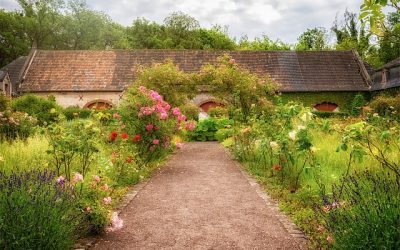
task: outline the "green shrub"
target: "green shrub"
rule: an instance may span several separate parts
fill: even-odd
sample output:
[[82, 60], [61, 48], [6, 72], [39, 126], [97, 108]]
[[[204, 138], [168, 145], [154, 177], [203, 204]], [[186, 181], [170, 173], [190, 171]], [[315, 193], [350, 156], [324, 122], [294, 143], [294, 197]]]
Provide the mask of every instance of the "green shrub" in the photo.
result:
[[48, 100], [44, 98], [30, 94], [16, 98], [12, 100], [11, 106], [13, 110], [26, 113], [33, 117], [37, 118], [39, 124], [44, 125], [49, 124], [57, 120], [59, 110], [61, 109], [54, 100]]
[[200, 109], [197, 105], [190, 103], [189, 103], [180, 107], [182, 113], [185, 114], [188, 120], [198, 120], [198, 116], [200, 111]]
[[209, 116], [213, 118], [217, 118], [228, 117], [228, 115], [229, 113], [227, 108], [218, 106], [216, 107], [210, 108], [208, 111]]
[[381, 95], [383, 96], [378, 96], [373, 99], [370, 103], [369, 106], [374, 109], [375, 112], [382, 116], [390, 116], [394, 115], [399, 116], [400, 112], [400, 95], [396, 96], [385, 96]]
[[195, 129], [192, 131], [188, 132], [188, 137], [189, 135], [190, 140], [201, 141], [213, 141], [217, 140], [216, 136], [216, 132], [220, 129], [228, 127], [232, 125], [234, 121], [227, 119], [220, 119], [208, 118], [210, 119], [205, 119], [198, 122]]
[[343, 118], [348, 116], [350, 115], [344, 112], [335, 112], [313, 111], [312, 113], [316, 116], [322, 118]]
[[72, 189], [62, 184], [56, 184], [55, 172], [43, 171], [27, 171], [29, 172], [15, 173], [10, 175], [0, 172], [0, 249], [71, 249], [74, 242], [80, 220], [79, 212], [77, 213]]
[[319, 213], [323, 218], [328, 231], [333, 237], [333, 245], [334, 249], [400, 249], [400, 182], [393, 177], [382, 172], [376, 173], [371, 173], [367, 171], [362, 173], [357, 173], [353, 175], [342, 179], [340, 184], [333, 186], [333, 198], [323, 197], [325, 205]]
[[66, 119], [68, 120], [77, 119], [75, 118], [85, 119], [89, 118], [92, 112], [92, 110], [88, 109], [82, 109], [77, 106], [72, 106], [66, 108], [62, 111]]
[[17, 138], [26, 139], [34, 132], [34, 128], [36, 124], [36, 119], [33, 118], [25, 113], [17, 112], [13, 112], [10, 110], [5, 110], [4, 112], [0, 112], [0, 142], [6, 140], [13, 140]]
[[5, 111], [9, 106], [9, 99], [2, 93], [0, 93], [0, 112]]
[[219, 142], [223, 142], [226, 139], [234, 135], [234, 130], [230, 128], [223, 128], [216, 131], [215, 137]]
[[364, 95], [360, 94], [355, 95], [355, 96], [352, 102], [351, 107], [351, 111], [350, 113], [354, 116], [359, 116], [361, 114], [362, 108], [366, 103], [365, 98], [364, 100]]

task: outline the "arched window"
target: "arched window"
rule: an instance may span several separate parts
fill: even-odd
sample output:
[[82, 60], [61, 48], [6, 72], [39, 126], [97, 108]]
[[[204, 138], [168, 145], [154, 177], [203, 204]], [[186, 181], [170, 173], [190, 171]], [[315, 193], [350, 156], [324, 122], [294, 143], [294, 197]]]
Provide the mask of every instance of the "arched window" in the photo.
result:
[[219, 107], [223, 106], [223, 105], [214, 101], [209, 101], [202, 103], [200, 106], [201, 110], [207, 113], [208, 112], [210, 108]]
[[104, 100], [97, 100], [89, 102], [83, 107], [90, 109], [101, 110], [111, 109], [113, 105], [112, 104], [111, 102]]
[[329, 102], [324, 102], [314, 105], [314, 109], [318, 111], [329, 112], [338, 112], [339, 110], [339, 108], [337, 104]]

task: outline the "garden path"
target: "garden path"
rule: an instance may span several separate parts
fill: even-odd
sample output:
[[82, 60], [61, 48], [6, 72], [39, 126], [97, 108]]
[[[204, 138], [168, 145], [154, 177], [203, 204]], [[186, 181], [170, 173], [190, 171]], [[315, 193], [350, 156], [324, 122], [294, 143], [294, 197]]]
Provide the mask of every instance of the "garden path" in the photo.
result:
[[187, 144], [167, 161], [166, 165], [141, 189], [135, 197], [122, 211], [120, 216], [124, 221], [124, 226], [121, 230], [108, 233], [94, 245], [94, 249], [303, 249], [305, 241], [301, 234], [281, 213], [274, 202], [264, 193], [256, 182], [241, 170], [240, 166], [220, 144], [212, 142], [195, 142]]

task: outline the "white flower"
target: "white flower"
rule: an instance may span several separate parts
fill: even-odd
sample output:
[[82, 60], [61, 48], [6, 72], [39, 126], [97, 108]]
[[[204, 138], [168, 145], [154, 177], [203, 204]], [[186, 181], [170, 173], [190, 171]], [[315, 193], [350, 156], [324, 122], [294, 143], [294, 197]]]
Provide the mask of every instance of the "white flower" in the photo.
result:
[[121, 229], [123, 226], [123, 220], [118, 217], [118, 213], [117, 212], [113, 212], [111, 219], [111, 226], [107, 229], [110, 231], [115, 231]]
[[306, 127], [302, 125], [298, 125], [297, 128], [298, 130], [302, 130], [307, 128]]
[[380, 115], [378, 113], [374, 113], [373, 116], [374, 117], [378, 117]]
[[294, 141], [296, 140], [296, 136], [297, 132], [296, 131], [293, 131], [289, 132], [289, 138]]
[[302, 121], [306, 122], [312, 119], [313, 115], [311, 112], [306, 112], [305, 114], [304, 112], [300, 118]]
[[279, 147], [279, 144], [275, 141], [270, 141], [270, 147], [274, 149], [275, 149]]

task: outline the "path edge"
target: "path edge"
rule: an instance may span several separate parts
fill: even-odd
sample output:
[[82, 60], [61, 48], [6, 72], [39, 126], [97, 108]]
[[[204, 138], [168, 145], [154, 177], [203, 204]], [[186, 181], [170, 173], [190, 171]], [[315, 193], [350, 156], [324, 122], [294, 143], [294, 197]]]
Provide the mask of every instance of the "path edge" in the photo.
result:
[[228, 156], [234, 162], [235, 168], [236, 166], [249, 184], [256, 192], [259, 197], [264, 201], [265, 205], [271, 209], [272, 211], [276, 211], [277, 217], [279, 221], [283, 226], [286, 231], [290, 234], [299, 245], [303, 249], [305, 249], [308, 241], [308, 239], [304, 233], [299, 229], [297, 225], [295, 225], [289, 217], [281, 211], [279, 207], [278, 202], [269, 196], [262, 184], [261, 184], [254, 178], [244, 169], [243, 165], [238, 162], [230, 151], [230, 150], [224, 147], [224, 151]]

